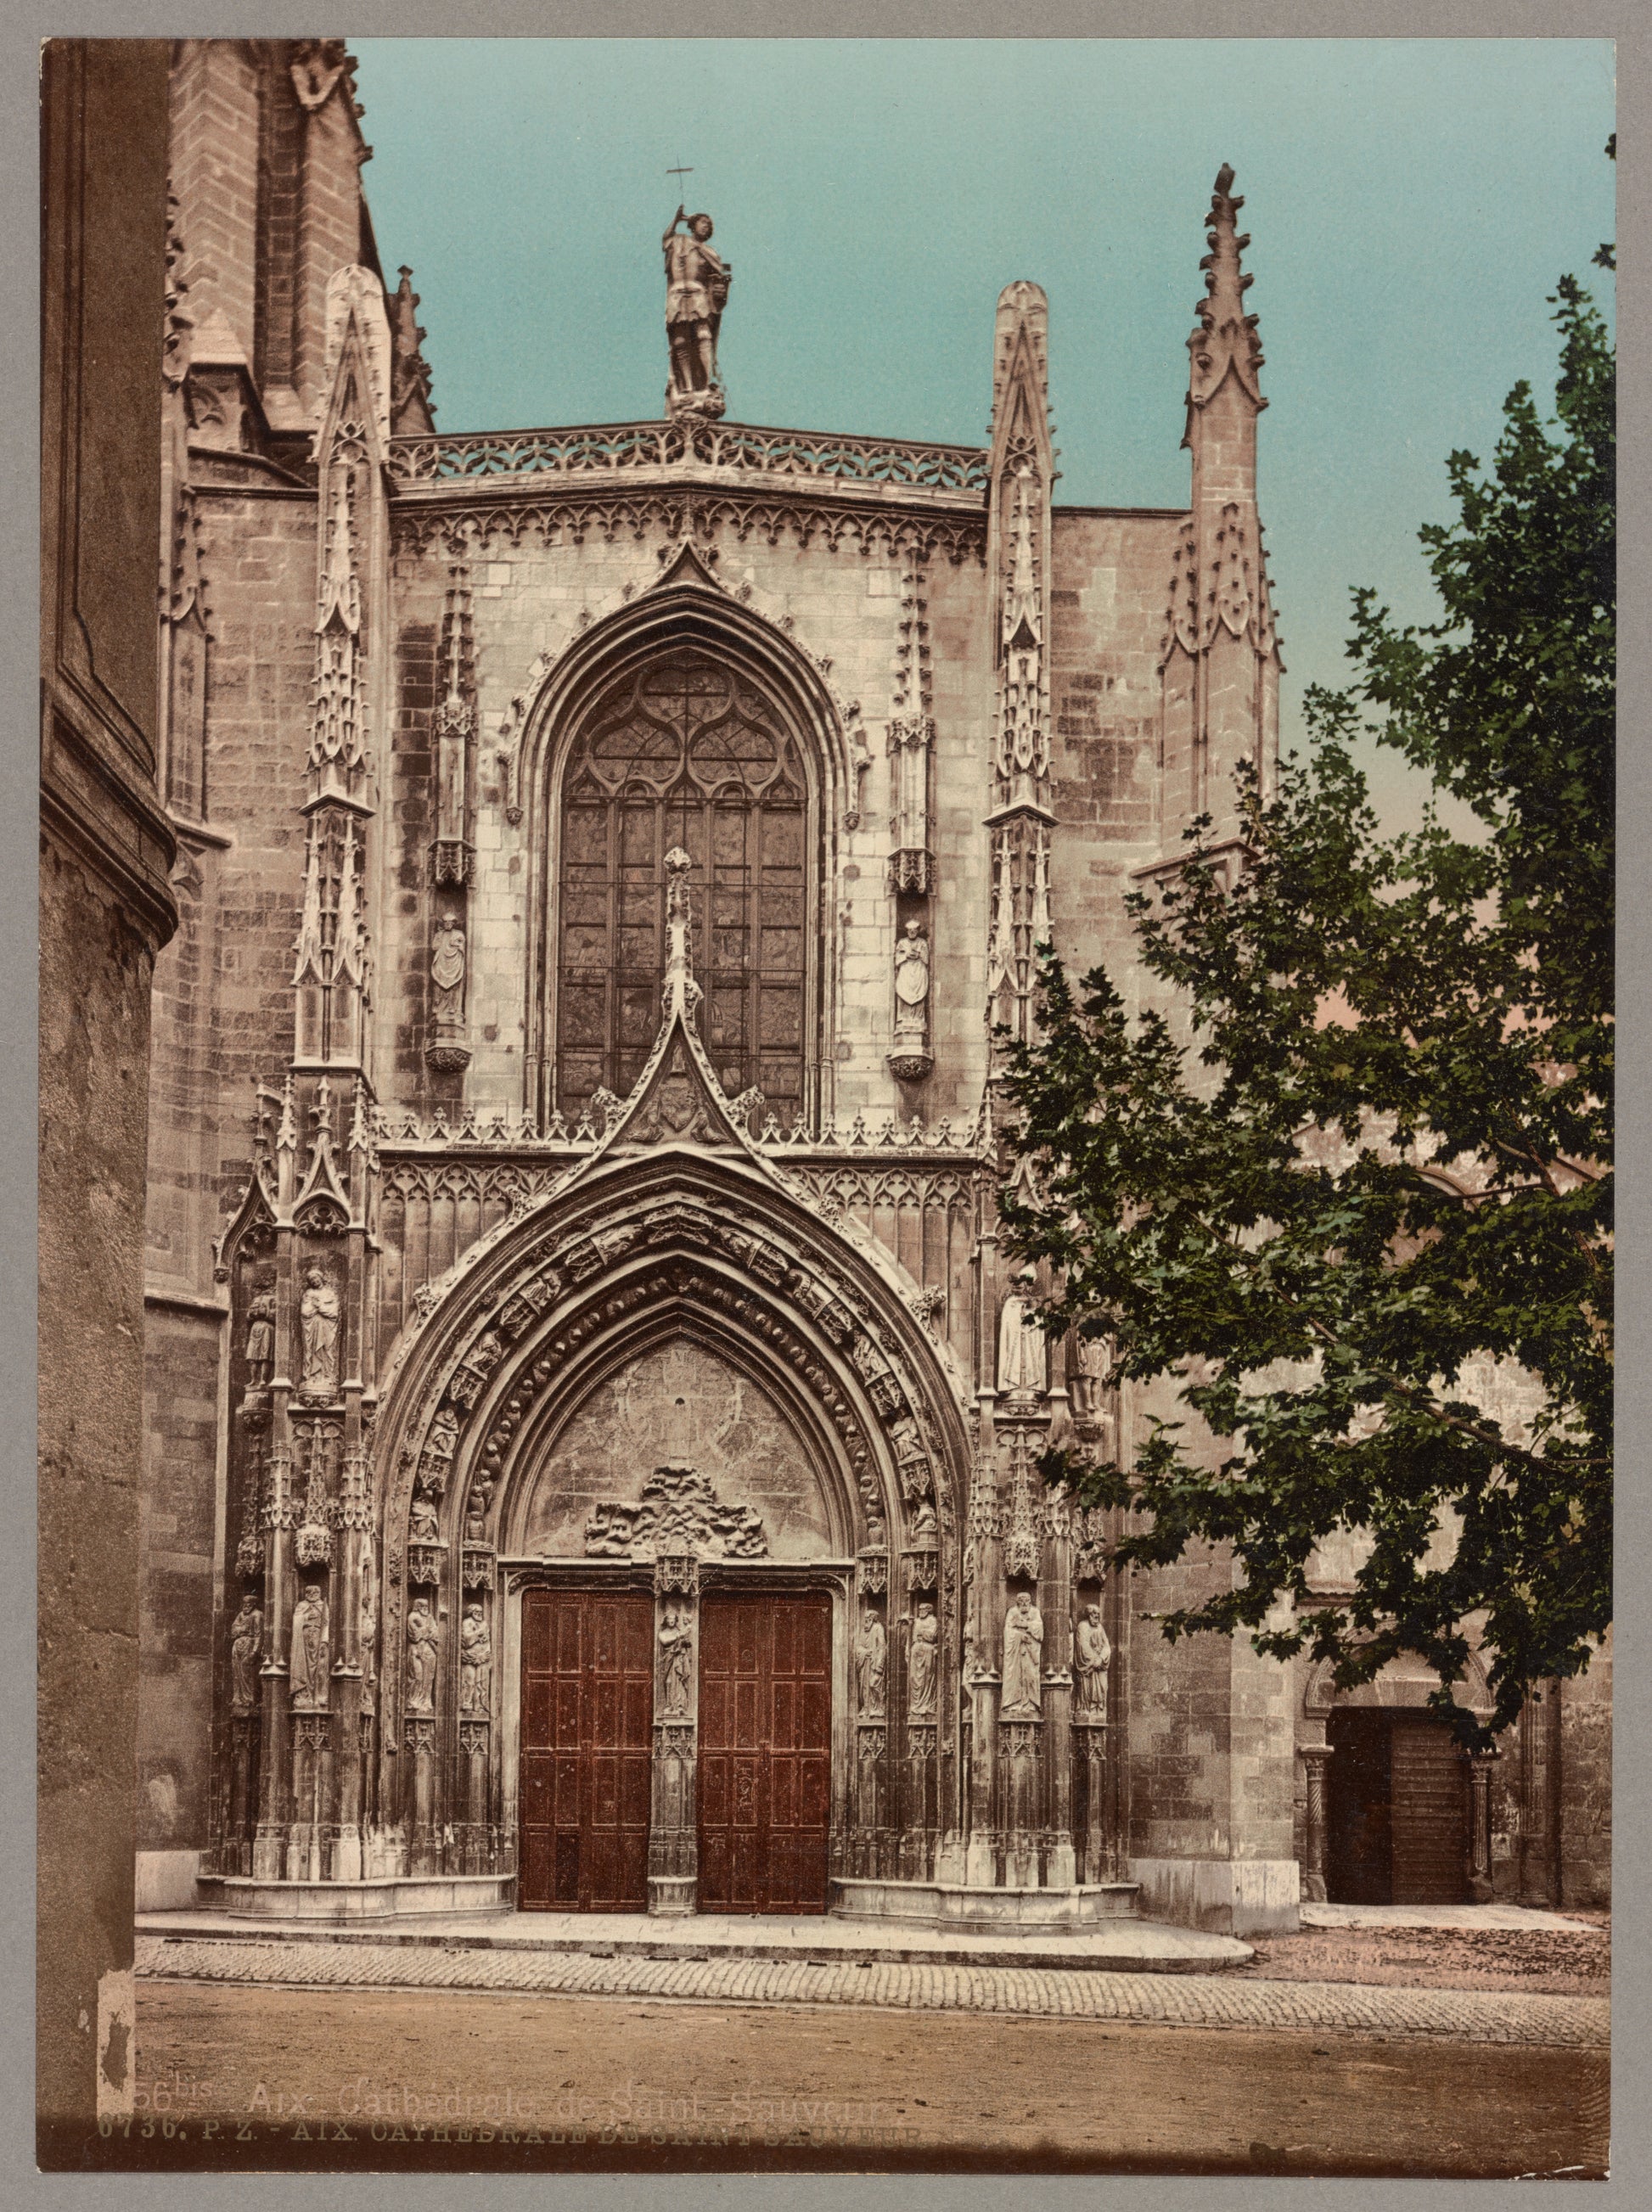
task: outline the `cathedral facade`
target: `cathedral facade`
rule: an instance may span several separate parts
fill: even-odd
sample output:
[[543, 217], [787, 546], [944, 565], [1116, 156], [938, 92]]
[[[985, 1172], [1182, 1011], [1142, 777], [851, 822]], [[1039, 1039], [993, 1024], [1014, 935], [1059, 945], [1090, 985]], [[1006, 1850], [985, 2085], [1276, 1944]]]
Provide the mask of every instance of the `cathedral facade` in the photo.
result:
[[1136, 1910], [1236, 1932], [1294, 1925], [1298, 1900], [1364, 1880], [1360, 1808], [1331, 1777], [1370, 1775], [1379, 1723], [1388, 1807], [1388, 1885], [1544, 1898], [1604, 1882], [1603, 1709], [1576, 1685], [1494, 1759], [1465, 1766], [1418, 1710], [1430, 1684], [1385, 1680], [1352, 1721], [1318, 1677], [1211, 1637], [1169, 1647], [1146, 1620], [1226, 1571], [1207, 1558], [1121, 1587], [1102, 1573], [1109, 1523], [1044, 1488], [1035, 1463], [1054, 1430], [1125, 1449], [1146, 1412], [1091, 1351], [1045, 1341], [996, 1231], [995, 1033], [1032, 1034], [1036, 944], [1129, 973], [1125, 895], [1174, 864], [1192, 817], [1230, 813], [1233, 768], [1275, 759], [1280, 664], [1256, 505], [1260, 351], [1230, 172], [1216, 179], [1187, 389], [1189, 501], [1172, 511], [1066, 506], [1055, 498], [1046, 295], [1017, 282], [982, 318], [983, 447], [753, 427], [731, 418], [715, 357], [730, 287], [704, 217], [665, 234], [665, 409], [657, 421], [468, 435], [438, 432], [409, 270], [387, 285], [358, 176], [365, 155], [350, 58], [329, 40], [177, 43], [170, 161], [179, 295], [167, 362], [161, 756], [180, 927], [157, 965], [151, 1109], [139, 1903], [341, 1918], [422, 1909], [793, 1912], [1061, 1929]]

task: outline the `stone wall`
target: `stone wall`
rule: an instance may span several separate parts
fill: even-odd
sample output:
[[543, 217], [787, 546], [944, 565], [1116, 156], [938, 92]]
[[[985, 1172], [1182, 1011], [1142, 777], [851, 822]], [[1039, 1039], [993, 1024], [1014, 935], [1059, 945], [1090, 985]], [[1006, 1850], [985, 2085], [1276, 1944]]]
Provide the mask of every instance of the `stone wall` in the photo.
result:
[[155, 796], [155, 582], [161, 538], [160, 360], [166, 313], [166, 47], [163, 41], [49, 40], [43, 53], [42, 521], [39, 1275], [36, 2075], [37, 2156], [47, 2169], [78, 2165], [98, 2114], [133, 2109], [132, 1885], [143, 1318], [142, 1300], [149, 996], [154, 957], [176, 921], [167, 879], [174, 842]]

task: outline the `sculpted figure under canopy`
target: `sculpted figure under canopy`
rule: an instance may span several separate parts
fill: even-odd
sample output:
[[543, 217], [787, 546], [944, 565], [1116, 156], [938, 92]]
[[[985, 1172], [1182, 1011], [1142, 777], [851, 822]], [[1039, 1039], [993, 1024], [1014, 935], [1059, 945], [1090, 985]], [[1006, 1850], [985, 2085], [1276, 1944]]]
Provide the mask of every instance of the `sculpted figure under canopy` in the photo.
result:
[[488, 1677], [491, 1656], [491, 1643], [480, 1601], [467, 1605], [460, 1630], [460, 1711], [467, 1714], [488, 1711]]
[[1076, 1717], [1104, 1721], [1107, 1712], [1107, 1671], [1110, 1662], [1111, 1646], [1103, 1627], [1100, 1607], [1093, 1602], [1086, 1607], [1077, 1626], [1075, 1635]]
[[912, 1623], [908, 1668], [908, 1711], [910, 1719], [929, 1719], [934, 1717], [938, 1633], [938, 1624], [932, 1604], [926, 1602], [919, 1604], [915, 1619]]
[[306, 1285], [301, 1303], [301, 1328], [302, 1345], [301, 1390], [309, 1395], [331, 1395], [337, 1387], [339, 1295], [319, 1267], [312, 1267], [305, 1276]]
[[[689, 218], [681, 204], [662, 240], [666, 283], [665, 319], [670, 349], [670, 378], [666, 396], [668, 415], [690, 414], [714, 419], [724, 412], [724, 399], [718, 373], [717, 343], [720, 321], [732, 273], [709, 245], [714, 228], [711, 217], [703, 212]], [[686, 236], [678, 228], [687, 222]]]
[[998, 1360], [998, 1387], [1000, 1393], [1011, 1396], [1025, 1396], [1041, 1394], [1046, 1387], [1048, 1346], [1044, 1334], [1031, 1319], [1030, 1302], [1020, 1289], [1014, 1289], [1005, 1297], [1000, 1311]]
[[864, 1614], [861, 1631], [854, 1646], [859, 1694], [859, 1713], [862, 1719], [880, 1719], [884, 1717], [887, 1659], [887, 1637], [883, 1623], [876, 1613], [869, 1611]]
[[1044, 1635], [1044, 1623], [1028, 1591], [1022, 1589], [1005, 1617], [1003, 1637], [1002, 1717], [1035, 1717], [1042, 1712], [1042, 1651]]
[[297, 1710], [319, 1710], [326, 1705], [328, 1664], [328, 1609], [317, 1584], [306, 1583], [293, 1615], [290, 1654], [290, 1687], [292, 1705]]
[[692, 1708], [692, 1625], [681, 1606], [669, 1605], [657, 1638], [663, 1655], [663, 1711], [670, 1716], [687, 1716]]
[[245, 1597], [231, 1628], [232, 1702], [236, 1711], [250, 1711], [257, 1702], [257, 1677], [263, 1641], [264, 1613], [251, 1595]]
[[439, 1630], [423, 1599], [416, 1600], [409, 1613], [406, 1626], [407, 1656], [407, 1709], [410, 1713], [427, 1714], [432, 1711], [438, 1651]]

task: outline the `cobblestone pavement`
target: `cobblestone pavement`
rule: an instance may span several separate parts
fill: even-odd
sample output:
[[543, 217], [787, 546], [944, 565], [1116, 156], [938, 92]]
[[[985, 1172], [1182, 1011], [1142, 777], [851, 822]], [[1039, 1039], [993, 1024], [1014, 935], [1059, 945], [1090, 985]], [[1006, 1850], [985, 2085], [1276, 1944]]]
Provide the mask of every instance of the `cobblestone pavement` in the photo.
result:
[[1459, 2042], [1604, 2047], [1609, 2040], [1609, 2006], [1605, 1999], [1298, 1982], [1237, 1981], [1204, 1975], [1158, 1976], [1030, 1968], [723, 1959], [693, 1960], [343, 1942], [138, 1937], [137, 1972], [152, 1979], [313, 1988], [448, 1989], [751, 2005], [862, 2006], [1111, 2021], [1146, 2026], [1340, 2032], [1391, 2038], [1438, 2038]]

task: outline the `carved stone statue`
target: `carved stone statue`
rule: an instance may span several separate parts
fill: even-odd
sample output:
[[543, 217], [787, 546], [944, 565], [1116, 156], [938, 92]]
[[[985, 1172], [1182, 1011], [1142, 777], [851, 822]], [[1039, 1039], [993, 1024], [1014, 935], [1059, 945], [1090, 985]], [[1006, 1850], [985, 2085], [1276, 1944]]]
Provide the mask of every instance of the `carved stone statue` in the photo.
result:
[[370, 1684], [376, 1680], [375, 1650], [377, 1637], [377, 1577], [370, 1544], [365, 1548], [361, 1564], [358, 1629], [360, 1662], [363, 1680]]
[[412, 1499], [410, 1512], [410, 1536], [412, 1540], [421, 1542], [435, 1542], [440, 1538], [435, 1503], [428, 1494], [416, 1493]]
[[935, 1712], [937, 1666], [939, 1626], [932, 1603], [920, 1603], [912, 1626], [908, 1665], [908, 1713], [910, 1719], [932, 1719]]
[[428, 1714], [433, 1711], [434, 1682], [438, 1659], [439, 1628], [424, 1599], [416, 1597], [410, 1607], [406, 1625], [407, 1661], [407, 1709], [410, 1713]]
[[[714, 228], [709, 216], [702, 212], [689, 217], [682, 205], [661, 240], [666, 282], [665, 319], [670, 350], [670, 377], [666, 395], [667, 411], [672, 416], [684, 414], [714, 419], [722, 415], [725, 403], [718, 372], [717, 343], [721, 314], [726, 303], [732, 270], [708, 245]], [[678, 228], [687, 222], [687, 235]]]
[[1102, 1395], [1112, 1370], [1113, 1358], [1111, 1342], [1106, 1338], [1075, 1334], [1069, 1379], [1073, 1413], [1079, 1419], [1096, 1420], [1102, 1412]]
[[328, 1683], [328, 1609], [318, 1583], [305, 1583], [293, 1615], [289, 1677], [292, 1706], [296, 1710], [319, 1710], [326, 1706]]
[[886, 1523], [879, 1514], [870, 1510], [867, 1514], [866, 1532], [865, 1548], [868, 1550], [882, 1550], [886, 1547], [887, 1539]]
[[897, 939], [894, 952], [894, 978], [896, 1002], [896, 1030], [897, 1039], [923, 1041], [927, 1032], [926, 1006], [931, 987], [931, 946], [920, 923], [915, 918], [907, 922], [904, 933]]
[[252, 1297], [248, 1310], [248, 1327], [245, 1352], [248, 1387], [260, 1389], [268, 1386], [273, 1372], [275, 1299], [272, 1294], [264, 1291]]
[[1108, 1673], [1112, 1650], [1102, 1624], [1100, 1607], [1093, 1602], [1086, 1607], [1076, 1627], [1074, 1656], [1076, 1683], [1075, 1717], [1085, 1720], [1105, 1721], [1108, 1705]]
[[439, 1018], [458, 1019], [466, 963], [466, 935], [462, 921], [450, 915], [435, 922], [430, 972], [435, 994], [434, 1012]]
[[869, 1610], [862, 1615], [862, 1626], [854, 1647], [859, 1698], [859, 1717], [863, 1719], [881, 1719], [885, 1716], [886, 1702], [887, 1637], [883, 1623], [877, 1613]]
[[1011, 1396], [1035, 1395], [1046, 1388], [1048, 1346], [1042, 1332], [1031, 1320], [1029, 1303], [1019, 1290], [1013, 1290], [1005, 1297], [1000, 1311], [998, 1355], [998, 1388], [1000, 1394]]
[[486, 1542], [486, 1516], [488, 1496], [483, 1486], [477, 1485], [472, 1487], [466, 1501], [464, 1530], [465, 1540], [468, 1543], [479, 1545]]
[[1003, 1638], [1002, 1716], [1005, 1717], [1037, 1717], [1042, 1711], [1042, 1652], [1044, 1636], [1044, 1623], [1028, 1591], [1020, 1590], [1005, 1619]]
[[935, 1506], [928, 1496], [920, 1499], [914, 1512], [909, 1532], [909, 1543], [914, 1549], [933, 1548], [938, 1542], [938, 1523]]
[[662, 1709], [667, 1716], [686, 1716], [692, 1710], [692, 1624], [684, 1607], [673, 1604], [667, 1607], [658, 1636], [663, 1660]]
[[264, 1637], [264, 1613], [251, 1593], [244, 1597], [231, 1629], [232, 1704], [237, 1712], [252, 1711], [258, 1700], [258, 1673]]
[[302, 1346], [301, 1390], [307, 1395], [332, 1396], [337, 1386], [337, 1343], [340, 1309], [338, 1294], [319, 1267], [313, 1266], [307, 1272], [300, 1310]]
[[491, 1642], [482, 1605], [478, 1600], [466, 1606], [460, 1630], [460, 1710], [462, 1713], [485, 1713], [488, 1709], [488, 1680], [491, 1657]]

